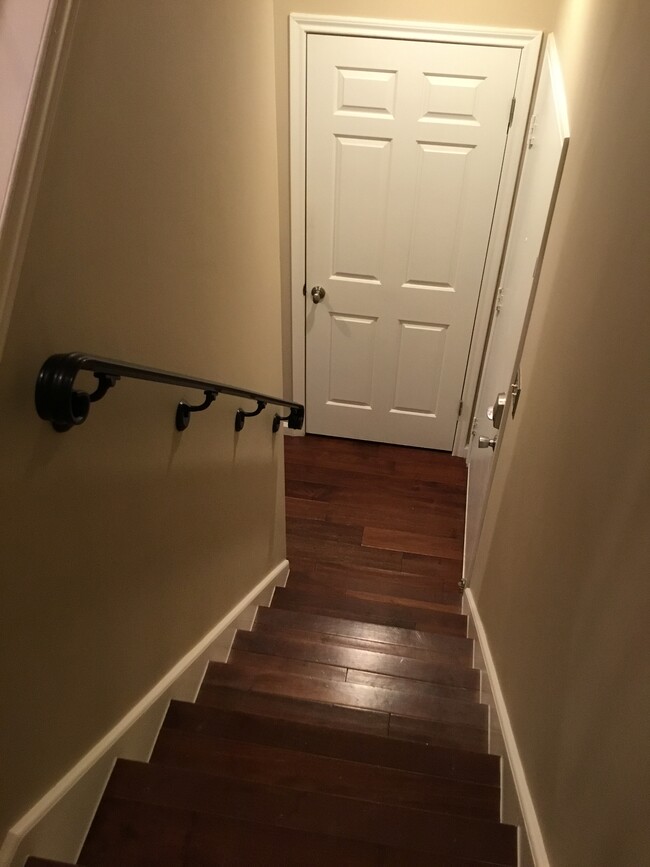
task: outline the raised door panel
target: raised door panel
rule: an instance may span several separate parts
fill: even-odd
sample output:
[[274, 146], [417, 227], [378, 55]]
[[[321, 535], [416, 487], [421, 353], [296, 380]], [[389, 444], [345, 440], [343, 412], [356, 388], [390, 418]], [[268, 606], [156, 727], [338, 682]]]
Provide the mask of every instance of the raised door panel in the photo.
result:
[[437, 412], [441, 377], [443, 368], [447, 330], [446, 326], [401, 321], [395, 390], [390, 412], [399, 414], [435, 416]]
[[357, 317], [332, 313], [329, 320], [331, 329], [328, 403], [359, 409], [372, 409], [372, 391], [376, 330], [376, 318]]
[[383, 139], [337, 136], [335, 140], [335, 181], [332, 235], [333, 239], [333, 261], [330, 277], [341, 279], [374, 282], [379, 282], [382, 254], [384, 247], [386, 204], [390, 165], [390, 140]]

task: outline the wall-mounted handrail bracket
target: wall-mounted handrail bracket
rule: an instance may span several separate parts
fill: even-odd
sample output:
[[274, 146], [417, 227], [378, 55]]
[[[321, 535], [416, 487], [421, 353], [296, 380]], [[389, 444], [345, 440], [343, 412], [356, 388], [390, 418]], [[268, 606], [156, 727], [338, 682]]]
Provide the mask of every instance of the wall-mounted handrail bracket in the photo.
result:
[[282, 422], [287, 421], [289, 429], [301, 429], [304, 421], [304, 409], [301, 405], [297, 407], [292, 407], [288, 415], [282, 416], [277, 413], [274, 416], [272, 427], [273, 433], [277, 433]]
[[205, 390], [205, 399], [202, 404], [193, 406], [181, 401], [178, 405], [176, 412], [175, 420], [176, 430], [183, 432], [189, 425], [192, 412], [201, 412], [208, 408], [216, 398], [218, 394], [218, 390]]
[[63, 432], [83, 423], [87, 418], [91, 404], [101, 400], [120, 378], [118, 374], [95, 370], [94, 375], [98, 382], [96, 390], [90, 394], [84, 391], [74, 388], [74, 381], [80, 368], [77, 362], [78, 354], [52, 355], [42, 367], [36, 384], [35, 399], [38, 413], [40, 417], [50, 421], [56, 431]]
[[254, 411], [246, 412], [240, 408], [237, 411], [235, 417], [235, 431], [240, 432], [243, 428], [245, 423], [245, 419], [257, 416], [265, 409], [267, 404], [266, 401], [258, 400], [257, 403], [257, 407]]
[[[288, 426], [300, 430], [304, 419], [304, 406], [292, 401], [208, 380], [191, 377], [181, 374], [81, 353], [54, 354], [44, 362], [38, 376], [35, 389], [35, 402], [38, 415], [43, 419], [50, 422], [56, 431], [64, 432], [83, 423], [89, 414], [91, 404], [101, 400], [120, 378], [133, 379], [159, 383], [203, 391], [205, 399], [201, 404], [191, 405], [182, 401], [177, 406], [175, 417], [177, 431], [183, 431], [188, 427], [192, 413], [206, 410], [220, 393], [257, 402], [257, 409], [249, 413], [240, 408], [236, 414], [235, 427], [238, 432], [243, 428], [246, 418], [259, 415], [269, 404], [289, 409]], [[98, 381], [97, 389], [90, 394], [74, 387], [75, 379], [81, 371], [91, 372]]]
[[99, 401], [103, 398], [111, 387], [113, 387], [120, 378], [119, 376], [102, 373], [95, 373], [94, 376], [98, 381], [98, 385], [95, 391], [89, 395], [89, 401], [92, 403]]

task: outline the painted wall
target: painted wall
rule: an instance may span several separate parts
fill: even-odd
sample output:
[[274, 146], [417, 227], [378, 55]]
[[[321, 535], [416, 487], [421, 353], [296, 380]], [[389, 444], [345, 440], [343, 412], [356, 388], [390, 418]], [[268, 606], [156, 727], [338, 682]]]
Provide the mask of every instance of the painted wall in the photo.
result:
[[650, 415], [647, 392], [650, 367], [650, 246], [647, 153], [650, 125], [647, 107], [649, 8], [642, 0], [567, 0], [556, 32], [567, 84], [572, 140], [522, 365], [522, 394], [517, 414], [504, 440], [472, 587], [485, 625], [553, 867], [631, 867], [650, 862], [650, 827], [646, 813], [650, 773], [647, 739], [650, 710], [650, 658], [648, 632], [650, 613]]
[[172, 427], [176, 402], [201, 394], [124, 380], [93, 410], [84, 426], [60, 435], [35, 416], [32, 391], [40, 365], [50, 353], [78, 349], [276, 393], [281, 391], [276, 129], [272, 6], [270, 0], [245, 0], [228, 4], [202, 0], [82, 0], [49, 146], [0, 373], [0, 575], [0, 696], [0, 837], [5, 830], [285, 555], [280, 438], [271, 437], [271, 412], [249, 421], [240, 436], [232, 429], [236, 400], [222, 397], [181, 436]]
[[500, 0], [490, 3], [479, 0], [464, 0], [451, 4], [435, 0], [368, 0], [274, 0], [275, 20], [280, 206], [282, 286], [282, 321], [284, 350], [283, 363], [285, 387], [289, 395], [292, 380], [291, 371], [291, 327], [289, 189], [289, 122], [288, 17], [290, 13], [302, 13], [402, 20], [413, 20], [471, 25], [552, 30], [562, 0]]

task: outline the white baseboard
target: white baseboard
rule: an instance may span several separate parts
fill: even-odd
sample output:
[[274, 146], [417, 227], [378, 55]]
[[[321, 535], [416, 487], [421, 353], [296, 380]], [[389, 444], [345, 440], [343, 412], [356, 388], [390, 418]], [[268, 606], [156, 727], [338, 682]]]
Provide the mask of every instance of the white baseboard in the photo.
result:
[[0, 850], [0, 867], [19, 867], [29, 854], [75, 862], [115, 761], [119, 757], [145, 761], [149, 758], [169, 703], [173, 699], [191, 701], [195, 699], [209, 660], [226, 660], [236, 630], [251, 628], [258, 605], [269, 605], [275, 586], [285, 586], [290, 564], [284, 559], [270, 572], [144, 695], [137, 704], [36, 803], [9, 831]]
[[489, 749], [491, 753], [499, 755], [502, 759], [501, 818], [503, 822], [519, 826], [519, 867], [550, 867], [545, 845], [511, 724], [486, 633], [470, 587], [463, 594], [463, 612], [469, 616], [469, 637], [475, 639], [475, 667], [481, 670], [481, 700], [490, 707]]

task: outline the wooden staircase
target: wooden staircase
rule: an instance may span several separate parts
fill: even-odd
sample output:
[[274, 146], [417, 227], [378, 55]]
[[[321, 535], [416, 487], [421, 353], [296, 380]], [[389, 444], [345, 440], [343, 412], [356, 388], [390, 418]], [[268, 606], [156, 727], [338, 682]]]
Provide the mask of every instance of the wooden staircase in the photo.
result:
[[[238, 631], [227, 663], [211, 663], [195, 704], [172, 701], [149, 763], [120, 760], [116, 764], [78, 861], [87, 867], [247, 865], [399, 865], [403, 867], [482, 867], [517, 864], [517, 830], [500, 822], [500, 759], [488, 753], [488, 709], [479, 702], [479, 673], [472, 668], [473, 649], [456, 584], [460, 576], [465, 478], [463, 463], [446, 455], [417, 450], [310, 437], [286, 440], [288, 552], [293, 568], [286, 588], [277, 588], [270, 608], [260, 608], [251, 632]], [[29, 867], [57, 863], [31, 857]]]

